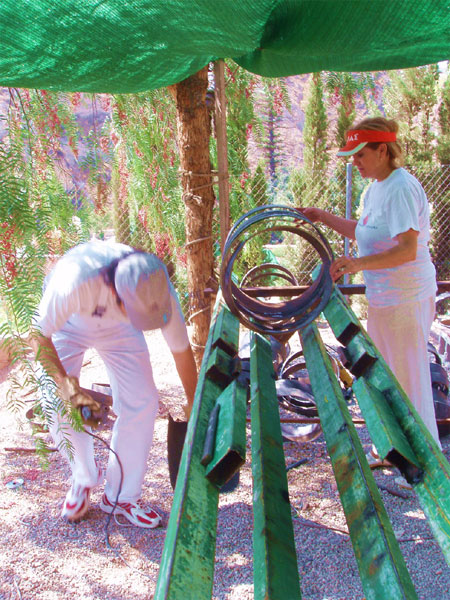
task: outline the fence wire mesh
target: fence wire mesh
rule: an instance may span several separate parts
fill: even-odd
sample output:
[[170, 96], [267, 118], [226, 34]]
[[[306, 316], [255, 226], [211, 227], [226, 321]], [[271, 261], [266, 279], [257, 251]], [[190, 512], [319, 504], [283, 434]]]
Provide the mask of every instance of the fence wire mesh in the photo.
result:
[[[362, 208], [363, 194], [370, 182], [361, 177], [356, 169], [350, 165], [350, 178], [344, 168], [338, 169], [329, 177], [318, 176], [309, 180], [300, 195], [296, 196], [289, 184], [289, 178], [275, 183], [264, 180], [260, 182], [259, 187], [253, 187], [248, 201], [249, 207], [262, 205], [268, 201], [274, 204], [290, 204], [298, 207], [317, 206], [331, 211], [339, 216], [357, 219]], [[438, 280], [450, 280], [450, 245], [448, 241], [450, 236], [450, 166], [430, 168], [420, 167], [407, 168], [422, 184], [429, 200], [431, 217], [431, 228], [430, 251], [436, 268]], [[300, 285], [310, 283], [310, 276], [319, 259], [312, 247], [295, 236], [287, 233], [279, 236], [272, 235], [270, 240], [259, 245], [255, 239], [254, 247], [247, 252], [245, 267], [250, 268], [261, 262], [275, 262], [290, 269]], [[347, 253], [356, 255], [357, 249], [354, 242], [346, 243], [343, 237], [328, 228], [318, 225], [330, 244], [335, 256]], [[215, 239], [219, 239], [218, 209], [215, 211], [214, 232]], [[349, 277], [348, 283], [362, 283], [361, 274]], [[233, 181], [229, 185], [233, 191]]]
[[[370, 182], [361, 177], [355, 167], [343, 164], [335, 167], [326, 177], [319, 175], [309, 177], [298, 190], [289, 175], [275, 179], [260, 175], [252, 179], [251, 184], [244, 185], [241, 177], [230, 175], [229, 184], [231, 212], [239, 216], [256, 206], [271, 204], [293, 205], [297, 207], [316, 206], [329, 210], [339, 216], [357, 219], [361, 212], [364, 192]], [[150, 251], [156, 251], [158, 255], [164, 257], [175, 283], [185, 315], [189, 316], [189, 302], [184, 249], [176, 246], [170, 234], [154, 232], [149, 236], [147, 224], [149, 214], [128, 198], [128, 201], [105, 212], [101, 223], [94, 226], [106, 238], [114, 236], [116, 240]], [[450, 280], [450, 166], [431, 167], [407, 167], [421, 183], [429, 200], [431, 216], [431, 228], [430, 251], [436, 268], [438, 280]], [[320, 259], [314, 249], [305, 241], [292, 234], [285, 233], [254, 240], [244, 252], [238, 268], [238, 277], [243, 277], [246, 271], [262, 262], [279, 264], [291, 271], [299, 285], [310, 284], [311, 274]], [[347, 241], [331, 229], [317, 225], [328, 241], [335, 257], [345, 253], [357, 255], [356, 243]], [[217, 201], [214, 207], [212, 240], [218, 273], [220, 266], [220, 238], [219, 205]], [[180, 188], [179, 192], [172, 191], [172, 201], [178, 214], [183, 211]], [[347, 277], [346, 283], [362, 283], [362, 274]], [[214, 183], [215, 194], [218, 199], [218, 186]], [[184, 225], [184, 220], [178, 219]]]

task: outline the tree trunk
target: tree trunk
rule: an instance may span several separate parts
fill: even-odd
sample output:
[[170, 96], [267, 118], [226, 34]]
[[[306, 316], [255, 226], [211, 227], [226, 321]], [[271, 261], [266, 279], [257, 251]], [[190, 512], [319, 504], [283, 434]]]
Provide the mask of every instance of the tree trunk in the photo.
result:
[[206, 103], [206, 94], [208, 82], [208, 67], [205, 68], [181, 82], [171, 86], [170, 90], [176, 101], [177, 115], [177, 127], [182, 188], [185, 207], [187, 267], [190, 314], [190, 321], [193, 327], [191, 340], [197, 365], [200, 366], [208, 335], [211, 316], [211, 299], [204, 291], [209, 286], [213, 270], [212, 212], [215, 198], [212, 183], [211, 166], [209, 153], [210, 119]]

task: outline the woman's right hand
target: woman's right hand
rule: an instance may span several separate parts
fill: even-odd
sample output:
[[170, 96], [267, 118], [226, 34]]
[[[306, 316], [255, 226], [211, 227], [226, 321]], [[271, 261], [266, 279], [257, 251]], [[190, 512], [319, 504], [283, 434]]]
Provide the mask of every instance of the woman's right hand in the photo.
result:
[[316, 207], [308, 206], [310, 207], [299, 207], [297, 210], [306, 217], [313, 223], [322, 221], [324, 211], [323, 210]]

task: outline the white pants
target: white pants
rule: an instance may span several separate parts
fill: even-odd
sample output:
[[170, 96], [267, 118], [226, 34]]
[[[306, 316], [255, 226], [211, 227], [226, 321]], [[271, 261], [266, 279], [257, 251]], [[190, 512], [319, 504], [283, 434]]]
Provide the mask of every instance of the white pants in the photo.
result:
[[[113, 396], [113, 409], [117, 417], [112, 430], [111, 447], [119, 456], [123, 469], [123, 480], [119, 501], [135, 501], [140, 497], [147, 464], [147, 460], [152, 441], [155, 420], [158, 408], [158, 393], [154, 382], [148, 349], [143, 333], [126, 323], [108, 322], [96, 317], [88, 318], [72, 317], [62, 330], [52, 336], [57, 353], [68, 374], [79, 377], [85, 351], [89, 348], [94, 348], [105, 363]], [[73, 482], [90, 488], [97, 483], [97, 468], [95, 463], [93, 438], [85, 433], [76, 432], [65, 424], [60, 427], [61, 419], [60, 414], [49, 427], [56, 445], [66, 438], [73, 445], [73, 455], [68, 454], [62, 443], [61, 450], [71, 464]], [[114, 454], [110, 452], [106, 476], [105, 492], [112, 501], [116, 498], [120, 482], [120, 467]]]
[[376, 308], [369, 306], [368, 312], [367, 329], [368, 333], [414, 406], [436, 442], [441, 447], [438, 434], [433, 401], [430, 370], [427, 346], [431, 328], [435, 313], [435, 297], [433, 296], [423, 301], [413, 302], [388, 307]]

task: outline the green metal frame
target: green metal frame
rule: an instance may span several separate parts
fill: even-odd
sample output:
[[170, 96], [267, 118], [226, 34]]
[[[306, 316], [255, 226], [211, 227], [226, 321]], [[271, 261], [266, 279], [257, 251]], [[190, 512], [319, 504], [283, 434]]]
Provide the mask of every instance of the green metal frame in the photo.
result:
[[253, 481], [253, 511], [254, 517], [253, 544], [254, 600], [296, 600], [301, 598], [299, 578], [284, 453], [270, 343], [260, 335], [252, 333], [250, 366], [251, 372], [252, 471]]
[[[181, 459], [154, 600], [211, 599], [213, 584], [219, 490], [245, 462], [247, 389], [240, 384], [238, 355], [239, 321], [217, 300]], [[312, 387], [347, 523], [364, 592], [368, 600], [383, 600], [387, 597], [413, 600], [417, 596], [369, 465], [317, 326], [313, 322], [299, 332]], [[324, 313], [337, 339], [343, 344], [349, 370], [355, 377], [353, 388], [372, 440], [382, 458], [389, 458], [411, 482], [446, 559], [450, 563], [450, 466], [378, 351], [339, 291], [335, 287]], [[253, 529], [255, 600], [298, 600], [301, 595], [270, 343], [262, 335], [251, 333], [250, 386], [254, 531]]]
[[[387, 430], [394, 436], [401, 431], [413, 454], [411, 461], [414, 465], [418, 465], [422, 472], [422, 476], [415, 477], [416, 471], [407, 464], [400, 463], [399, 466], [412, 485], [430, 525], [435, 538], [443, 552], [448, 564], [450, 564], [450, 465], [381, 355], [337, 288], [335, 288], [324, 313], [334, 333], [342, 330], [342, 324], [358, 322], [359, 328], [347, 339], [346, 352], [349, 360], [352, 365], [365, 353], [375, 358], [358, 378], [353, 388], [373, 441], [382, 458], [386, 458], [385, 425], [370, 408], [371, 402], [367, 402], [367, 390], [376, 389], [378, 397], [383, 396], [395, 419]], [[394, 447], [401, 453], [401, 449]]]
[[[155, 593], [154, 600], [194, 598], [199, 600], [211, 598], [213, 584], [219, 488], [205, 476], [205, 466], [201, 464], [210, 415], [218, 398], [222, 393], [227, 384], [222, 376], [216, 377], [217, 371], [222, 372], [223, 355], [214, 350], [226, 348], [230, 357], [238, 352], [239, 323], [226, 308], [221, 310], [219, 301], [216, 306], [201, 368], [191, 416], [188, 426], [180, 464]], [[210, 358], [213, 353], [218, 357], [218, 364], [212, 364]], [[229, 380], [233, 380], [230, 372]]]
[[373, 476], [344, 398], [316, 325], [312, 324], [301, 333], [302, 346], [317, 406], [341, 501], [346, 518], [362, 585], [367, 599], [380, 599], [389, 598], [413, 600], [417, 596]]

